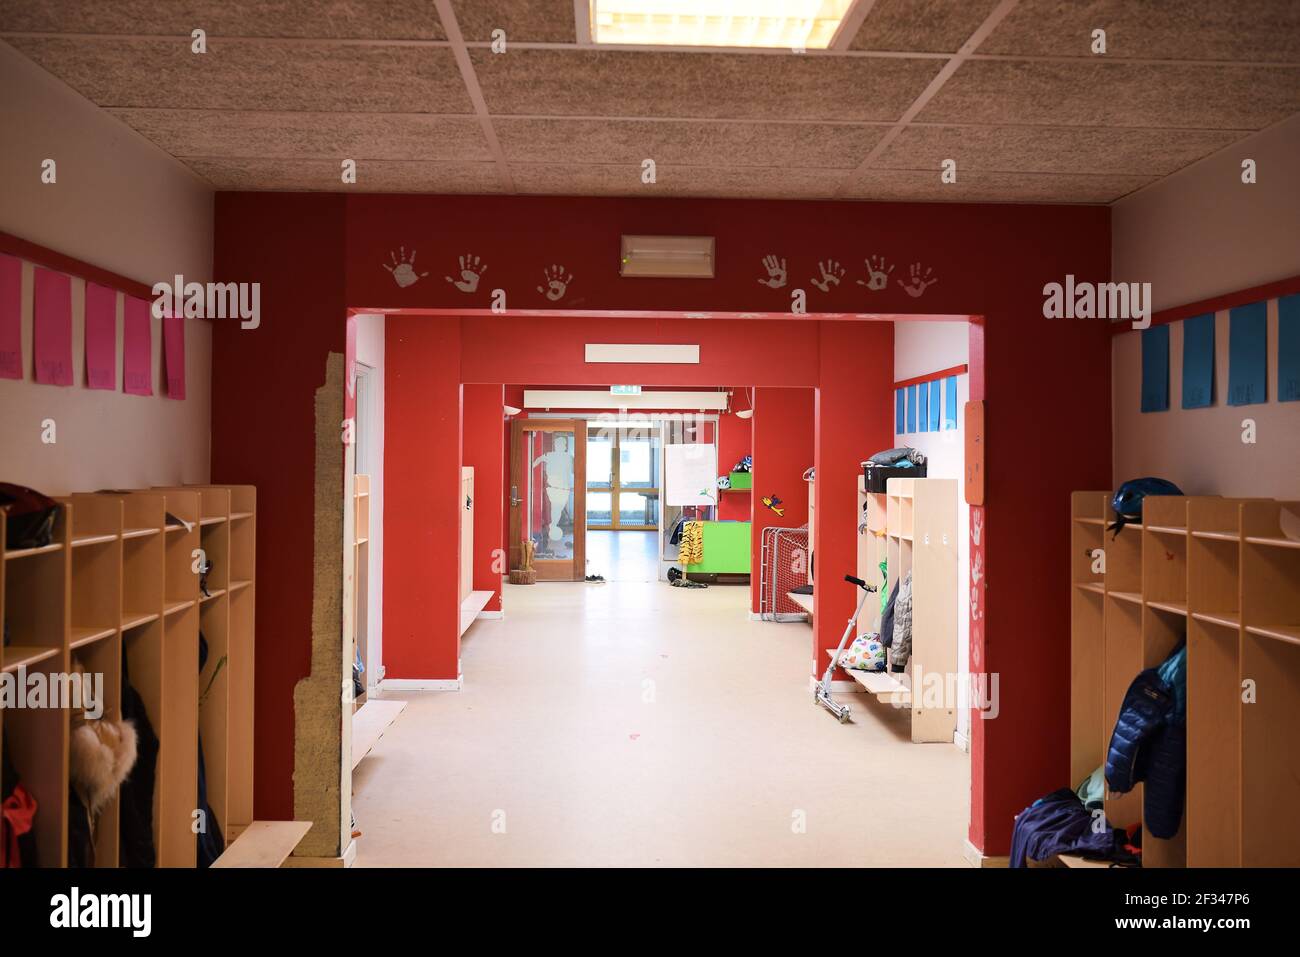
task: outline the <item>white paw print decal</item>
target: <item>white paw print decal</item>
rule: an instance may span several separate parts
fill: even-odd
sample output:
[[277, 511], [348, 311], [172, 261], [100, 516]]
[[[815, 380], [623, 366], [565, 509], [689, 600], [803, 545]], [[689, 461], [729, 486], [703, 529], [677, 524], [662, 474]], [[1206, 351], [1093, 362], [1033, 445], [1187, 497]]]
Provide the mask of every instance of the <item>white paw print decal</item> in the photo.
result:
[[549, 301], [559, 301], [565, 294], [569, 285], [574, 279], [571, 273], [566, 276], [565, 266], [552, 264], [548, 269], [543, 271], [545, 286], [538, 286], [537, 291], [543, 293]]
[[768, 279], [758, 279], [759, 283], [774, 289], [785, 287], [787, 280], [787, 271], [786, 260], [773, 254], [763, 258], [762, 263], [768, 274]]
[[813, 285], [822, 292], [828, 292], [832, 286], [838, 286], [846, 271], [837, 261], [832, 259], [825, 262], [818, 261], [818, 268], [821, 275], [820, 280], [814, 277], [810, 280]]
[[927, 267], [922, 274], [921, 263], [913, 263], [909, 270], [909, 278], [906, 283], [900, 278], [897, 283], [913, 298], [920, 297], [928, 287], [938, 282], [938, 278], [933, 276], [933, 269]]
[[391, 265], [386, 263], [380, 263], [392, 276], [397, 285], [401, 288], [406, 288], [416, 283], [421, 278], [428, 275], [427, 271], [417, 274], [414, 269], [416, 250], [412, 249], [408, 259], [404, 246], [399, 247], [400, 255], [395, 255], [390, 251]]
[[883, 255], [874, 255], [863, 261], [867, 268], [868, 276], [867, 280], [857, 280], [857, 284], [866, 287], [871, 291], [879, 291], [886, 288], [889, 276], [894, 270], [894, 265], [887, 265]]
[[458, 257], [460, 280], [455, 279], [451, 276], [445, 276], [446, 281], [453, 284], [460, 291], [466, 293], [472, 293], [477, 290], [481, 276], [486, 271], [487, 266], [478, 256], [468, 253]]

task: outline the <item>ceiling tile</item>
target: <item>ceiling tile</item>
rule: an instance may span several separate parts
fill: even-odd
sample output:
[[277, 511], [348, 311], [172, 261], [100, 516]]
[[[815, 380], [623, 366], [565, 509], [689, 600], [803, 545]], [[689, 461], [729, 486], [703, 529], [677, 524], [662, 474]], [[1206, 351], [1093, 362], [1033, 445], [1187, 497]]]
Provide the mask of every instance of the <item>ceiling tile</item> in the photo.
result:
[[955, 53], [996, 7], [998, 0], [881, 0], [877, 0], [850, 44], [852, 50]]
[[138, 35], [143, 36], [188, 36], [194, 28], [204, 28], [210, 36], [351, 38], [440, 40], [446, 38], [437, 15], [429, 0], [263, 0], [259, 2], [233, 2], [229, 0], [59, 0], [0, 0], [0, 31]]
[[944, 159], [956, 159], [960, 176], [962, 170], [1001, 171], [1119, 173], [1166, 175], [1243, 137], [1237, 132], [1121, 129], [1090, 127], [1010, 127], [908, 126], [872, 163], [872, 168], [889, 169], [938, 170]]
[[1261, 129], [1300, 110], [1300, 67], [1108, 63], [1097, 61], [1062, 62], [984, 60], [964, 62], [916, 118], [922, 122], [993, 124], [1010, 122], [1051, 125], [1206, 128], [1211, 129]]
[[895, 121], [941, 68], [942, 61], [899, 58], [850, 58], [818, 55], [552, 50], [514, 50], [498, 56], [483, 48], [469, 51], [490, 112], [496, 114], [764, 118], [772, 116], [802, 120]]
[[173, 155], [181, 157], [259, 157], [274, 158], [436, 160], [490, 161], [492, 157], [478, 120], [468, 117], [439, 117], [416, 114], [329, 113], [133, 109], [109, 109], [111, 113]]
[[131, 39], [12, 38], [9, 43], [100, 106], [251, 110], [470, 113], [471, 104], [449, 48], [355, 45], [328, 41], [294, 44], [291, 57], [280, 44], [213, 40], [204, 55], [191, 54], [188, 46], [167, 40]]
[[358, 163], [357, 184], [345, 186], [341, 183], [339, 165], [331, 161], [270, 159], [186, 159], [185, 164], [220, 190], [257, 190], [389, 192], [472, 193], [494, 193], [503, 191], [497, 168], [494, 163], [451, 163], [372, 161]]
[[937, 171], [885, 170], [871, 169], [858, 174], [846, 187], [842, 198], [881, 201], [1081, 203], [1098, 204], [1107, 203], [1153, 181], [1155, 177], [1117, 175], [1086, 176], [1065, 174], [1046, 174], [958, 172], [957, 183], [942, 184]]
[[573, 0], [453, 0], [452, 4], [456, 19], [466, 42], [489, 41], [493, 30], [499, 28], [505, 31], [508, 49], [509, 42], [547, 42], [570, 43], [576, 42]]
[[845, 174], [845, 170], [666, 167], [659, 170], [656, 184], [641, 184], [639, 163], [620, 166], [549, 165], [511, 165], [511, 172], [517, 191], [524, 193], [575, 195], [611, 195], [645, 197], [682, 196], [760, 198], [832, 198]]
[[596, 157], [603, 163], [639, 163], [650, 158], [661, 166], [666, 164], [825, 168], [853, 168], [864, 158], [888, 128], [826, 124], [729, 123], [686, 121], [674, 122], [610, 120], [494, 118], [494, 126], [508, 161], [586, 164]]
[[1105, 29], [1108, 56], [1159, 59], [1208, 59], [1253, 62], [1300, 61], [1300, 4], [1290, 0], [1150, 0], [1085, 0], [1022, 0], [978, 49], [981, 54], [1042, 55], [1091, 57], [1091, 31]]

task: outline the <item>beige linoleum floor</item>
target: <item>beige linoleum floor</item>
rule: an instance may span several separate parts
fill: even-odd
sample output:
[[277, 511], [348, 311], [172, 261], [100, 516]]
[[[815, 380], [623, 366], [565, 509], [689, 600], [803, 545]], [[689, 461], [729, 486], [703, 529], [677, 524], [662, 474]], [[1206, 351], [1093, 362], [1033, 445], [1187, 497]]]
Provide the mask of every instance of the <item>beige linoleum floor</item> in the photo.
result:
[[463, 641], [463, 691], [401, 694], [410, 703], [353, 775], [359, 866], [962, 866], [969, 807], [969, 758], [953, 745], [910, 743], [906, 714], [854, 694], [854, 723], [843, 725], [813, 703], [807, 679], [812, 643], [807, 624], [748, 621], [748, 588], [674, 589], [661, 582], [596, 584], [558, 583], [506, 587], [506, 620], [476, 622]]

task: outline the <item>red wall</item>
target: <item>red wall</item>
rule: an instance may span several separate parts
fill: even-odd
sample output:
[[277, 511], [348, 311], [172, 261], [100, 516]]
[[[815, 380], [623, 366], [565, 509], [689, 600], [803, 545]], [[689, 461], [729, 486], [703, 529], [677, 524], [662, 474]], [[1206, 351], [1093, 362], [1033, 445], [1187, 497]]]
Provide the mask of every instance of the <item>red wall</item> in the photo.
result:
[[[754, 467], [753, 518], [751, 596], [752, 611], [758, 613], [760, 605], [762, 529], [768, 527], [798, 528], [808, 522], [808, 490], [802, 474], [814, 463], [814, 390], [807, 388], [758, 388], [753, 391], [755, 412], [752, 421]], [[761, 503], [761, 498], [772, 494], [782, 499], [784, 514], [779, 516]]]
[[[973, 723], [971, 841], [991, 854], [1007, 852], [1013, 814], [1065, 780], [1068, 770], [1068, 491], [1110, 485], [1109, 336], [1104, 323], [1042, 318], [1042, 286], [1072, 273], [1080, 281], [1105, 281], [1109, 275], [1109, 210], [1099, 207], [1073, 207], [517, 197], [236, 194], [217, 195], [216, 280], [262, 282], [262, 321], [257, 331], [217, 322], [214, 337], [213, 479], [258, 484], [260, 545], [259, 634], [276, 636], [258, 645], [258, 814], [285, 818], [292, 802], [292, 687], [307, 671], [310, 647], [312, 395], [323, 376], [325, 352], [342, 351], [344, 307], [487, 307], [494, 287], [506, 290], [510, 308], [779, 310], [788, 307], [791, 287], [808, 290], [810, 311], [983, 314], [983, 380], [978, 379], [972, 331], [972, 397], [981, 381], [987, 402], [985, 572], [1001, 583], [972, 637], [972, 659], [1001, 675], [1001, 717]], [[616, 269], [621, 233], [715, 235], [716, 280], [621, 280]], [[719, 321], [699, 320], [687, 334], [706, 351], [733, 349], [737, 360], [715, 359], [716, 383], [748, 381], [743, 359], [759, 349], [779, 349], [788, 366], [775, 386], [815, 385], [821, 358], [795, 335], [773, 340], [771, 330], [718, 332]], [[865, 256], [883, 254], [901, 277], [917, 261], [940, 280], [915, 300], [896, 283], [874, 294], [856, 283]], [[445, 280], [466, 251], [489, 263], [479, 290], [467, 295]], [[418, 250], [419, 282], [400, 289], [384, 266], [398, 246]], [[536, 291], [544, 266], [561, 261], [576, 277], [558, 305]], [[518, 372], [492, 382], [575, 381], [548, 373], [544, 349], [519, 358]], [[851, 266], [849, 277], [827, 294], [811, 288], [816, 262], [829, 256]], [[465, 332], [492, 349], [533, 320], [497, 319]], [[791, 283], [776, 291], [759, 283], [764, 255], [787, 257]], [[609, 341], [638, 341], [640, 328], [611, 325]]]
[[341, 196], [240, 194], [220, 193], [215, 199], [216, 233], [213, 274], [260, 282], [262, 321], [258, 329], [243, 330], [236, 322], [213, 322], [211, 475], [215, 482], [255, 484], [258, 496], [255, 679], [255, 817], [282, 821], [293, 817], [293, 687], [310, 672], [314, 559], [315, 391], [323, 385], [327, 353], [345, 351], [345, 269], [344, 264], [345, 202]]
[[[752, 453], [752, 419], [739, 419], [734, 412], [719, 412], [718, 429], [718, 461], [717, 466], [719, 475], [727, 474], [744, 455]], [[719, 492], [718, 519], [723, 520], [751, 521], [751, 493], [741, 491], [725, 492]], [[748, 400], [744, 398], [745, 390], [743, 386], [732, 387], [733, 395], [732, 409], [748, 408]]]
[[485, 607], [487, 611], [500, 611], [502, 574], [509, 564], [503, 556], [505, 537], [502, 511], [496, 506], [507, 497], [505, 448], [504, 389], [502, 385], [469, 385], [463, 389], [463, 431], [464, 465], [474, 467], [474, 555], [473, 588], [479, 591], [493, 591], [493, 596]]

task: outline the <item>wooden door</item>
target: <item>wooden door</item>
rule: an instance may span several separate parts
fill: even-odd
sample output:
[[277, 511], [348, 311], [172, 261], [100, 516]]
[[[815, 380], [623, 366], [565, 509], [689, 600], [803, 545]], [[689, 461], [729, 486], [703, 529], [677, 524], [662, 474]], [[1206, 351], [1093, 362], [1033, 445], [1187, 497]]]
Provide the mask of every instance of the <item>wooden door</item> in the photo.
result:
[[524, 541], [532, 540], [534, 547], [533, 566], [539, 581], [583, 580], [585, 575], [586, 479], [587, 423], [581, 419], [516, 419], [512, 425], [509, 540], [511, 568], [522, 568]]

